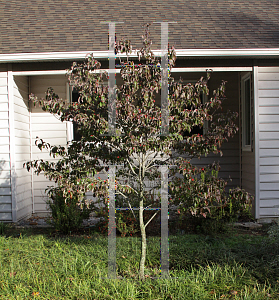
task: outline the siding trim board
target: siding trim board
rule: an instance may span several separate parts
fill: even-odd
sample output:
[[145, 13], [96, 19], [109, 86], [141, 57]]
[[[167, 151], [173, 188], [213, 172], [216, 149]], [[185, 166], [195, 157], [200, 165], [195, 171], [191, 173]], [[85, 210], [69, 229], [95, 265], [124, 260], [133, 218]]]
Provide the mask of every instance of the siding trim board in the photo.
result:
[[14, 79], [13, 74], [11, 70], [11, 66], [9, 66], [8, 77], [8, 90], [9, 112], [9, 128], [10, 150], [10, 168], [11, 184], [11, 188], [12, 210], [12, 218], [13, 222], [17, 222], [17, 215], [16, 194], [16, 182], [15, 155], [15, 130], [14, 125], [15, 127], [14, 110], [14, 97], [13, 93]]
[[254, 66], [253, 68], [254, 82], [254, 110], [255, 114], [254, 118], [255, 122], [254, 129], [255, 134], [254, 135], [255, 139], [254, 143], [255, 147], [255, 216], [257, 220], [259, 217], [259, 213], [260, 205], [259, 207], [260, 184], [259, 179], [260, 181], [259, 170], [259, 117], [258, 119], [259, 112], [259, 108], [258, 102], [259, 104], [258, 95], [258, 66]]
[[239, 151], [239, 158], [240, 156], [239, 165], [239, 178], [241, 187], [242, 189], [242, 163], [243, 159], [242, 154], [242, 117], [241, 110], [242, 112], [241, 89], [241, 72], [239, 72], [238, 75], [238, 96], [239, 102], [238, 100], [239, 110], [239, 146], [240, 144]]
[[[31, 114], [32, 114], [31, 110], [31, 106], [30, 101], [28, 107], [29, 111], [29, 127], [30, 137], [29, 135], [30, 143], [30, 161], [33, 161], [32, 142], [33, 135], [32, 128], [32, 118]], [[34, 190], [34, 173], [33, 168], [29, 171], [31, 175], [31, 186], [32, 204], [32, 212], [34, 215], [35, 211], [35, 207]], [[31, 79], [29, 75], [28, 77], [28, 95], [32, 94], [31, 93]]]

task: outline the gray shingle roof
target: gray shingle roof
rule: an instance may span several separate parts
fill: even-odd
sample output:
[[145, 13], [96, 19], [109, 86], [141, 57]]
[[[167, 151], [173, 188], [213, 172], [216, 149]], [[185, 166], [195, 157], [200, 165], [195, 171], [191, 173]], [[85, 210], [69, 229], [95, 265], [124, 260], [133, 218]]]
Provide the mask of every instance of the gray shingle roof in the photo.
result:
[[[266, 48], [279, 48], [279, 30], [278, 26], [279, 14], [279, 0], [248, 0], [244, 1], [234, 0], [210, 0], [188, 1], [178, 0], [168, 1], [162, 0], [146, 1], [110, 0], [106, 1], [76, 0], [31, 0], [27, 1], [9, 0], [0, 0], [0, 54], [17, 53], [59, 52], [107, 50], [108, 32], [108, 26], [100, 21], [120, 21], [125, 23], [116, 25], [117, 37], [127, 36], [137, 48], [142, 46], [141, 40], [142, 30], [141, 25], [147, 22], [158, 21], [177, 21], [177, 24], [169, 24], [169, 43], [177, 49], [200, 49], [209, 48], [213, 49]], [[152, 49], [160, 49], [160, 24], [152, 24], [151, 29], [151, 37], [153, 41]]]

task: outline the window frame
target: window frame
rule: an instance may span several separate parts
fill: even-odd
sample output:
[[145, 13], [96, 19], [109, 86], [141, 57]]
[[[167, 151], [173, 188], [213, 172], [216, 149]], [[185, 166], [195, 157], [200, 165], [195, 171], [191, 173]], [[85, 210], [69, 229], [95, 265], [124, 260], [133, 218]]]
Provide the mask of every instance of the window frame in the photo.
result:
[[[73, 140], [76, 141], [81, 141], [81, 137], [82, 138], [80, 134], [75, 131], [75, 124], [77, 127], [77, 123], [76, 125], [72, 120], [73, 134]], [[72, 90], [71, 86], [70, 88], [70, 92], [71, 90], [70, 97], [70, 102], [72, 105], [73, 101], [73, 95], [74, 89]], [[78, 94], [78, 98], [79, 98], [79, 93], [77, 91], [77, 90], [74, 91]], [[77, 137], [75, 137], [75, 134], [78, 134], [78, 140]]]
[[[67, 121], [67, 143], [69, 144], [75, 141], [74, 136], [74, 126], [73, 121]], [[67, 82], [66, 85], [66, 90], [67, 98], [69, 102], [69, 104], [70, 104], [74, 103], [72, 101], [73, 90], [71, 85]], [[104, 82], [104, 85], [108, 85], [108, 82]]]
[[[67, 142], [70, 143], [73, 141], [78, 141], [74, 139], [75, 138], [74, 125], [73, 121], [67, 121]], [[73, 100], [73, 93], [72, 86], [67, 82], [66, 84], [67, 98], [69, 102], [69, 104], [71, 104], [73, 103], [72, 98]], [[81, 140], [77, 140], [79, 141]]]
[[[74, 138], [73, 121], [67, 121], [66, 125], [67, 127], [67, 143], [71, 143], [74, 139]], [[72, 102], [72, 88], [71, 86], [67, 81], [66, 86], [66, 90], [67, 98], [70, 105]]]
[[[242, 124], [242, 150], [251, 152], [252, 150], [252, 113], [251, 104], [252, 98], [251, 91], [252, 93], [251, 84], [252, 80], [251, 79], [251, 75], [252, 74], [248, 73], [241, 77], [241, 106], [242, 110], [241, 114], [242, 120], [241, 126]], [[249, 124], [249, 136], [250, 134], [249, 140], [250, 144], [246, 144], [247, 138], [247, 128], [248, 124], [246, 107], [247, 103], [247, 99], [246, 86], [247, 80], [250, 84], [249, 85]]]

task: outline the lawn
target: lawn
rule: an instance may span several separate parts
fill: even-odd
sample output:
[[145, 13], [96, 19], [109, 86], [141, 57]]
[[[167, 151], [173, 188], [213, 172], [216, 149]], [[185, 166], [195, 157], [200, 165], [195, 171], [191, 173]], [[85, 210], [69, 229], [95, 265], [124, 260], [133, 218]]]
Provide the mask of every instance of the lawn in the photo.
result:
[[13, 231], [5, 236], [0, 236], [0, 266], [1, 270], [0, 285], [0, 299], [126, 299], [265, 299], [279, 299], [279, 242], [271, 239], [266, 234], [250, 234], [233, 230], [226, 235], [210, 236], [190, 234], [171, 236], [169, 240], [170, 262], [170, 280], [153, 279], [160, 276], [160, 237], [148, 237], [148, 257], [146, 265], [146, 282], [140, 282], [137, 277], [140, 255], [140, 239], [136, 237], [117, 237], [117, 274], [120, 278], [116, 280], [107, 279], [107, 237], [93, 232], [75, 236], [55, 236], [50, 232], [37, 232], [25, 230], [19, 232]]

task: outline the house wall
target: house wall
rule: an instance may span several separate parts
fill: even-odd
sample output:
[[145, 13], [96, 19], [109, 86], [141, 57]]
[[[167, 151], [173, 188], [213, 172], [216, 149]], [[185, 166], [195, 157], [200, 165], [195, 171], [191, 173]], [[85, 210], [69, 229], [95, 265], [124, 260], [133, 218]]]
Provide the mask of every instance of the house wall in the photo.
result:
[[12, 221], [12, 209], [11, 186], [10, 159], [10, 151], [9, 128], [9, 117], [8, 94], [8, 80], [7, 67], [1, 64], [0, 69], [0, 221]]
[[[239, 84], [240, 90], [239, 88], [240, 100], [240, 131], [239, 129], [240, 134], [241, 156], [241, 188], [246, 189], [244, 190], [248, 192], [255, 197], [255, 128], [254, 107], [254, 87], [252, 74], [250, 74], [251, 82], [251, 150], [243, 150], [242, 142], [243, 140], [242, 132], [243, 134], [242, 125], [242, 109], [241, 86], [241, 78], [248, 73], [241, 72], [239, 79]], [[255, 198], [252, 204], [252, 213], [255, 218]]]
[[[35, 141], [37, 136], [52, 145], [60, 145], [66, 146], [67, 140], [67, 133], [66, 122], [63, 123], [54, 116], [47, 112], [45, 112], [39, 107], [32, 106], [31, 111], [31, 117], [32, 139], [31, 143], [32, 147], [32, 160], [41, 159], [52, 161], [56, 159], [51, 158], [46, 150], [40, 151], [36, 145], [35, 147]], [[64, 99], [67, 98], [66, 87], [66, 77], [63, 75], [47, 75], [43, 76], [30, 76], [30, 92], [34, 94], [39, 98], [44, 98], [48, 87], [52, 87], [55, 93], [59, 95], [59, 97]], [[45, 212], [47, 208], [45, 201], [47, 198], [45, 191], [46, 187], [55, 184], [44, 177], [42, 173], [38, 176], [34, 175], [33, 179], [34, 201], [34, 208], [36, 213]]]
[[[203, 165], [215, 160], [219, 161], [221, 165], [220, 177], [226, 178], [230, 177], [234, 180], [228, 184], [235, 187], [241, 183], [243, 188], [250, 192], [254, 191], [255, 179], [253, 183], [253, 161], [257, 159], [255, 167], [259, 171], [254, 175], [259, 177], [259, 185], [256, 180], [256, 192], [259, 191], [257, 207], [258, 217], [263, 218], [278, 216], [279, 212], [278, 202], [279, 198], [279, 107], [279, 67], [258, 67], [255, 92], [256, 97], [255, 101], [256, 121], [258, 144], [253, 145], [255, 152], [247, 153], [242, 152], [242, 166], [240, 170], [240, 139], [238, 134], [223, 145], [223, 157], [212, 155], [194, 163]], [[25, 184], [18, 177], [16, 193], [19, 197], [17, 203], [18, 219], [30, 212], [31, 206], [30, 199], [32, 199], [30, 184], [31, 173], [23, 174], [22, 164], [29, 156], [27, 148], [28, 130], [27, 126], [28, 120], [28, 107], [27, 103], [28, 85], [27, 77], [16, 77], [13, 82], [14, 106], [14, 120], [15, 126], [14, 131], [16, 136], [15, 157], [17, 176], [28, 180]], [[6, 65], [0, 65], [0, 72], [0, 208], [0, 220], [12, 221], [11, 175], [10, 158], [8, 86], [8, 77]], [[31, 148], [30, 155], [33, 159], [50, 158], [47, 152], [41, 152], [34, 144], [37, 135], [51, 144], [65, 145], [67, 137], [66, 126], [54, 117], [38, 108], [31, 107], [30, 123], [31, 127]], [[30, 85], [30, 91], [40, 97], [44, 97], [48, 86], [52, 86], [57, 94], [62, 98], [66, 98], [66, 77], [62, 75], [50, 75], [48, 76], [31, 76]], [[226, 93], [228, 99], [223, 108], [238, 111], [238, 72], [219, 72], [212, 75], [209, 85], [212, 90], [219, 85], [222, 79], [227, 80]], [[42, 176], [34, 175], [35, 212], [46, 212], [44, 188], [52, 184]], [[191, 73], [183, 73], [184, 82], [188, 80], [197, 80], [203, 74]], [[24, 212], [23, 207], [27, 207]], [[256, 151], [259, 153], [254, 156]]]
[[26, 168], [23, 168], [23, 164], [31, 159], [30, 134], [30, 116], [28, 100], [28, 76], [15, 76], [13, 84], [13, 97], [14, 113], [15, 157], [15, 165], [16, 179], [15, 192], [17, 217], [17, 221], [32, 214], [32, 192], [31, 173], [26, 170]]
[[[30, 110], [31, 112], [30, 117], [31, 135], [32, 139], [31, 144], [31, 160], [39, 159], [54, 160], [50, 158], [48, 152], [44, 150], [41, 152], [35, 145], [35, 141], [37, 136], [52, 145], [66, 145], [67, 139], [67, 128], [66, 123], [62, 123], [52, 115], [43, 111], [40, 107], [31, 106]], [[227, 179], [232, 178], [232, 182], [228, 181], [228, 187], [237, 186], [240, 184], [240, 165], [239, 138], [238, 133], [234, 138], [223, 144], [223, 151], [224, 155], [222, 157], [212, 154], [200, 160], [194, 160], [195, 165], [205, 165], [215, 161], [219, 161], [221, 165], [220, 177]], [[66, 77], [63, 75], [46, 75], [42, 76], [30, 76], [30, 92], [34, 94], [39, 98], [44, 98], [48, 87], [53, 87], [56, 94], [63, 98], [67, 98], [66, 83]], [[237, 79], [237, 72], [224, 72], [222, 73], [214, 73], [209, 83], [211, 91], [219, 86], [222, 80], [228, 80], [226, 94], [228, 99], [224, 102], [224, 110], [228, 109], [235, 111], [239, 111], [239, 101]], [[45, 202], [46, 198], [45, 189], [54, 183], [47, 180], [42, 174], [38, 176], [34, 174], [33, 179], [34, 203], [34, 212], [39, 213], [46, 212], [46, 206]], [[179, 77], [180, 75], [185, 79], [184, 82], [188, 80], [198, 80], [201, 76], [206, 74], [188, 73], [178, 74], [174, 74]]]
[[[221, 169], [219, 175], [219, 177], [224, 179], [228, 181], [227, 187], [230, 188], [235, 187], [240, 185], [240, 153], [239, 130], [236, 135], [228, 140], [228, 142], [224, 142], [221, 148], [223, 153], [223, 156], [213, 154], [209, 154], [207, 157], [203, 157], [199, 160], [200, 159], [193, 159], [192, 163], [198, 166], [204, 166], [211, 163], [215, 162], [219, 162]], [[223, 112], [226, 112], [227, 110], [234, 111], [239, 113], [239, 104], [238, 81], [238, 72], [217, 72], [211, 74], [211, 78], [208, 84], [210, 91], [209, 99], [212, 96], [213, 90], [217, 89], [220, 85], [223, 80], [227, 81], [225, 94], [227, 98], [223, 103]], [[177, 73], [172, 75], [175, 79], [179, 79], [180, 75], [183, 79], [184, 84], [191, 80], [199, 80], [201, 76], [206, 76], [205, 72], [203, 73]], [[237, 119], [236, 123], [239, 127], [239, 119]]]
[[[241, 188], [248, 192], [252, 195], [255, 196], [255, 153], [253, 148], [253, 151], [241, 151]], [[255, 218], [255, 198], [252, 204], [252, 213]]]
[[258, 122], [258, 143], [259, 145], [258, 156], [256, 156], [257, 161], [259, 184], [257, 191], [259, 191], [258, 202], [259, 218], [265, 218], [274, 217], [279, 215], [279, 132], [279, 67], [258, 67], [256, 72], [257, 80], [257, 88], [256, 92], [257, 98], [257, 107], [256, 107]]

